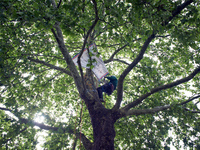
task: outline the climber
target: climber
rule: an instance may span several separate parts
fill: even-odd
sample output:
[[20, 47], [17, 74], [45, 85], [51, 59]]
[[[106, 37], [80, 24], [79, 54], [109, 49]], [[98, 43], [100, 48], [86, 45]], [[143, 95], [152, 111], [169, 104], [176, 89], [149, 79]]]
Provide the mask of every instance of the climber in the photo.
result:
[[103, 93], [104, 91], [107, 95], [111, 95], [116, 88], [118, 83], [118, 81], [116, 77], [115, 76], [112, 76], [108, 77], [104, 77], [110, 80], [111, 81], [97, 88], [98, 93], [100, 101], [103, 102], [104, 102], [103, 97]]

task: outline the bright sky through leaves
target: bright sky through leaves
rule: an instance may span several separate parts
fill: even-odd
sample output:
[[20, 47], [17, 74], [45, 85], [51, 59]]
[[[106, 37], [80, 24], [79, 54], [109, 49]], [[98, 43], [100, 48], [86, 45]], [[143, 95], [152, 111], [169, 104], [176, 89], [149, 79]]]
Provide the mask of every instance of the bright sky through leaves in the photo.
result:
[[[26, 0], [22, 1], [12, 0], [0, 0], [0, 86], [0, 142], [2, 149], [36, 149], [40, 140], [44, 149], [107, 149], [111, 150], [126, 149], [162, 149], [167, 150], [172, 146], [178, 149], [183, 148], [200, 149], [200, 120], [199, 116], [200, 92], [200, 4], [199, 0], [124, 0], [120, 1], [100, 0], [47, 0], [43, 1], [37, 0]], [[84, 49], [89, 47], [90, 43], [95, 43], [110, 75], [115, 75], [118, 80], [118, 87], [111, 96], [104, 95], [105, 104], [100, 102], [95, 88], [96, 81], [87, 69], [81, 67], [80, 58]], [[72, 61], [72, 57], [79, 53], [78, 66]], [[176, 138], [172, 139], [169, 133], [172, 130]], [[42, 139], [41, 132], [46, 132]]]

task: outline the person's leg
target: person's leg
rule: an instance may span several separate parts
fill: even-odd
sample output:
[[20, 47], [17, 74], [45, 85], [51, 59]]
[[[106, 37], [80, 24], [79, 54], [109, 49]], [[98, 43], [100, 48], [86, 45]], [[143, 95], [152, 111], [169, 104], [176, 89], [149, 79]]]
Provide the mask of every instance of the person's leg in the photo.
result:
[[102, 86], [98, 87], [97, 89], [100, 101], [103, 101], [103, 95]]

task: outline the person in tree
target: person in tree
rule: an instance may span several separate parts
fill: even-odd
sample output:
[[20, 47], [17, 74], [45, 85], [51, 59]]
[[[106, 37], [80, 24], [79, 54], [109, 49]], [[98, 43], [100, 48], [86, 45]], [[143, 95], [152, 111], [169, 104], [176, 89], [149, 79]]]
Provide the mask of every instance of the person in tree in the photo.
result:
[[110, 80], [111, 81], [97, 88], [98, 93], [100, 101], [103, 102], [104, 102], [103, 97], [103, 93], [104, 91], [107, 95], [111, 95], [116, 88], [118, 83], [118, 81], [116, 77], [115, 76], [112, 76], [108, 77], [104, 77]]

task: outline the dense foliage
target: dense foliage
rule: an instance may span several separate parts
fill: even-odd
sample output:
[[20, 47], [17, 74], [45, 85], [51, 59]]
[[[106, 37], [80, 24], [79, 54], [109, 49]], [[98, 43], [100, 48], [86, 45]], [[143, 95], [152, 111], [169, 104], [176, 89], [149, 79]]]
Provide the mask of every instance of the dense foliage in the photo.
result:
[[[77, 142], [86, 138], [93, 142], [93, 133], [91, 119], [87, 107], [81, 98], [82, 86], [80, 82], [82, 69], [71, 64], [71, 58], [89, 46], [90, 42], [95, 42], [98, 50], [107, 67], [110, 75], [114, 75], [120, 80], [116, 91], [110, 96], [103, 95], [106, 102], [104, 105], [107, 109], [118, 110], [125, 113], [116, 121], [115, 126], [116, 135], [115, 140], [115, 149], [169, 149], [171, 144], [180, 150], [180, 146], [200, 149], [200, 122], [199, 115], [200, 111], [198, 106], [200, 99], [200, 53], [200, 6], [198, 0], [123, 0], [119, 1], [101, 0], [54, 0], [0, 0], [0, 7], [0, 89], [1, 93], [0, 100], [0, 141], [2, 149], [34, 149], [39, 141], [39, 133], [46, 131], [43, 147], [49, 149], [66, 149], [85, 148]], [[44, 121], [39, 123], [35, 121], [36, 116], [44, 116]], [[65, 45], [63, 49], [62, 41]]]

